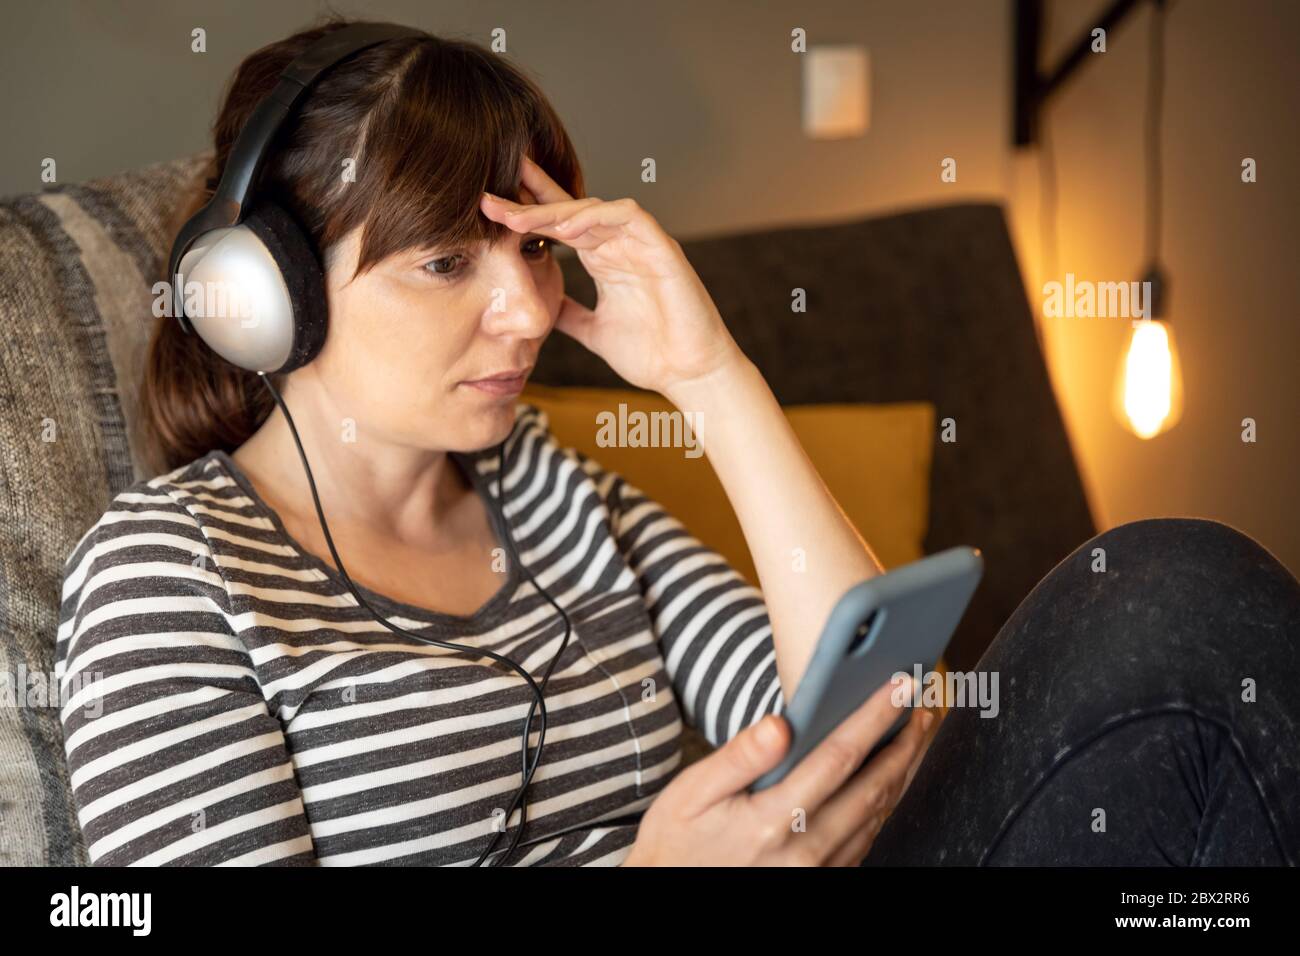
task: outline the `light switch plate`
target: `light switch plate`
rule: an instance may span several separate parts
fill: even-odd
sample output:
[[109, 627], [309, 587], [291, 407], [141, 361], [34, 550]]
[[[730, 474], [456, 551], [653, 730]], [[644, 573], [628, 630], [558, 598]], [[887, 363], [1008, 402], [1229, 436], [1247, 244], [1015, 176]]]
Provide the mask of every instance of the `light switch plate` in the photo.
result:
[[803, 92], [803, 123], [805, 132], [810, 138], [835, 139], [864, 135], [869, 125], [869, 55], [866, 47], [850, 44], [811, 46], [804, 55]]

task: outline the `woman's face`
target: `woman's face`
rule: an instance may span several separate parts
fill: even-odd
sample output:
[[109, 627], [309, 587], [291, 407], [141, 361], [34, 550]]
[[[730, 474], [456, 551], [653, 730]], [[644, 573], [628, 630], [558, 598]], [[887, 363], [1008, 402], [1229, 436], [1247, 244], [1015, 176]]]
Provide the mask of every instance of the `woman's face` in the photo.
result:
[[338, 414], [342, 430], [352, 418], [358, 439], [385, 442], [423, 450], [475, 451], [503, 441], [513, 427], [517, 390], [470, 383], [509, 372], [529, 372], [559, 313], [564, 295], [563, 278], [549, 239], [536, 235], [510, 234], [493, 247], [486, 244], [463, 250], [419, 249], [396, 253], [352, 280], [359, 249], [359, 229], [340, 240], [327, 257], [329, 324], [326, 341], [316, 360], [294, 374], [314, 377], [325, 393], [325, 415]]

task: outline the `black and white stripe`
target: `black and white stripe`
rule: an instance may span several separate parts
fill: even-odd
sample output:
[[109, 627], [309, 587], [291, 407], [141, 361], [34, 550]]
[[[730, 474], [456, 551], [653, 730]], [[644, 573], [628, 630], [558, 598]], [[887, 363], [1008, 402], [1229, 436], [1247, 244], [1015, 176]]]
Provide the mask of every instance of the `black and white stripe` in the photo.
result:
[[[383, 864], [470, 865], [482, 850], [520, 781], [519, 735], [533, 695], [516, 673], [488, 659], [402, 639], [375, 622], [329, 565], [298, 547], [228, 455], [215, 451], [182, 468], [126, 489], [66, 560], [56, 668], [62, 683], [83, 682], [61, 711], [74, 796], [91, 859], [98, 864]], [[716, 745], [783, 704], [767, 615], [760, 593], [640, 491], [572, 449], [560, 449], [539, 409], [522, 404], [507, 450], [504, 521], [527, 569], [569, 613], [574, 632], [547, 686], [548, 744], [530, 790], [527, 828], [511, 862], [517, 865], [617, 865], [627, 855], [642, 812], [678, 769], [683, 716]], [[403, 629], [505, 654], [539, 677], [564, 637], [563, 621], [511, 559], [500, 592], [471, 617], [443, 615], [359, 588], [379, 611]], [[498, 462], [494, 453], [455, 456], [484, 495], [496, 495]]]

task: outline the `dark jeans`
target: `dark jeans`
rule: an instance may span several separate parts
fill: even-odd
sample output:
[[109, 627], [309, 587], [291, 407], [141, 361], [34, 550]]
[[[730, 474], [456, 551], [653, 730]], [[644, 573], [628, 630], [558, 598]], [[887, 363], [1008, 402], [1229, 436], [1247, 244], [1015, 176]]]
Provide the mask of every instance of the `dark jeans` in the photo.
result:
[[[975, 707], [953, 708], [942, 723], [907, 793], [886, 822], [863, 865], [1297, 865], [1300, 861], [1300, 585], [1267, 550], [1225, 525], [1201, 519], [1156, 519], [1123, 525], [1084, 544], [1041, 580], [1003, 627], [975, 669], [999, 674], [999, 714], [985, 719]], [[1094, 572], [1093, 548], [1105, 549], [1106, 572]]]

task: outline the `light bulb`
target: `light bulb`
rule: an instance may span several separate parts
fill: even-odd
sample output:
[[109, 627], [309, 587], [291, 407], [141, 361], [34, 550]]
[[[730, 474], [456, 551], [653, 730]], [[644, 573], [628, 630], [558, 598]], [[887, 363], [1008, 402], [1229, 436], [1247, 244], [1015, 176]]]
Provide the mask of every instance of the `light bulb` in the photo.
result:
[[1135, 322], [1130, 342], [1123, 359], [1121, 374], [1122, 395], [1121, 400], [1122, 419], [1129, 429], [1140, 438], [1150, 439], [1174, 426], [1181, 415], [1181, 376], [1171, 329], [1167, 322], [1154, 319], [1146, 319]]

